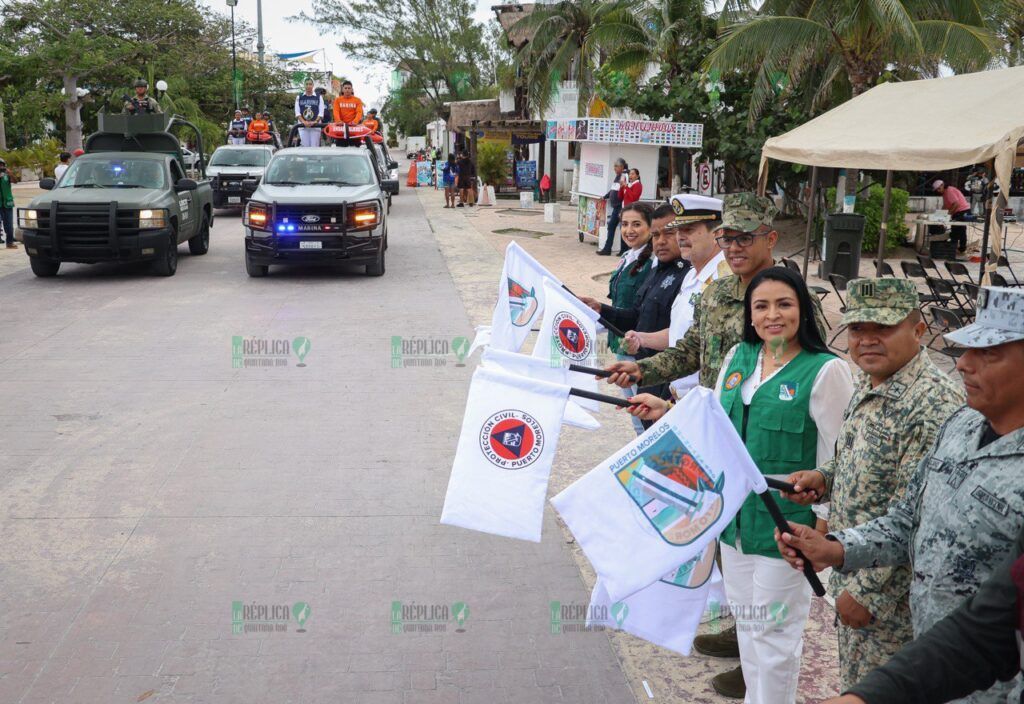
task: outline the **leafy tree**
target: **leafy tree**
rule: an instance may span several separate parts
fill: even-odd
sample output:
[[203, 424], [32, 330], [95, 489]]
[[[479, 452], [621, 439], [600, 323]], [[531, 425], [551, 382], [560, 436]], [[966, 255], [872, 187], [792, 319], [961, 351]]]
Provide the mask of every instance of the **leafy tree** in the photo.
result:
[[485, 185], [496, 186], [504, 182], [509, 175], [508, 158], [508, 147], [498, 142], [485, 140], [480, 142], [477, 148], [477, 170]]
[[991, 0], [987, 3], [952, 0], [787, 0], [728, 0], [720, 20], [725, 28], [720, 41], [708, 57], [705, 66], [726, 72], [732, 70], [757, 71], [757, 78], [751, 98], [750, 124], [770, 101], [780, 84], [803, 88], [813, 94], [815, 107], [827, 104], [834, 92], [857, 96], [876, 84], [890, 68], [907, 69], [921, 75], [935, 75], [941, 63], [960, 71], [983, 69], [1001, 48], [982, 6], [1000, 5], [1006, 0]]
[[631, 30], [636, 25], [630, 16], [632, 3], [627, 0], [561, 0], [550, 4], [535, 4], [532, 11], [517, 21], [510, 29], [510, 33], [525, 32], [533, 38], [516, 53], [516, 64], [525, 84], [530, 105], [542, 115], [550, 106], [552, 98], [562, 81], [575, 81], [578, 92], [578, 115], [587, 115], [596, 83], [596, 74], [603, 53], [620, 42], [621, 32]]
[[375, 0], [314, 0], [312, 15], [302, 14], [293, 19], [312, 23], [321, 33], [341, 37], [338, 47], [356, 60], [369, 64], [384, 63], [409, 72], [411, 87], [420, 91], [431, 106], [435, 115], [442, 114], [444, 102], [467, 99], [483, 87], [490, 84], [491, 77], [480, 69], [489, 65], [483, 26], [471, 18], [476, 5], [468, 0], [397, 0], [388, 3]]

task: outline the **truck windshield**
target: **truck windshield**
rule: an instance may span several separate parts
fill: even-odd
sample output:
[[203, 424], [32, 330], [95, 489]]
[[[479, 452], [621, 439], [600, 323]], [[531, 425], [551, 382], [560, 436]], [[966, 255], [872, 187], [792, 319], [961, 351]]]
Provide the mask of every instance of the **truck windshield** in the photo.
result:
[[369, 160], [365, 156], [353, 154], [297, 155], [278, 154], [271, 161], [263, 182], [272, 185], [341, 185], [356, 186], [373, 184]]
[[57, 188], [137, 188], [160, 189], [165, 187], [164, 169], [162, 162], [149, 159], [137, 159], [120, 157], [98, 158], [78, 159], [72, 164]]
[[270, 156], [269, 150], [263, 149], [229, 149], [221, 147], [215, 151], [210, 162], [210, 166], [241, 167], [266, 167]]

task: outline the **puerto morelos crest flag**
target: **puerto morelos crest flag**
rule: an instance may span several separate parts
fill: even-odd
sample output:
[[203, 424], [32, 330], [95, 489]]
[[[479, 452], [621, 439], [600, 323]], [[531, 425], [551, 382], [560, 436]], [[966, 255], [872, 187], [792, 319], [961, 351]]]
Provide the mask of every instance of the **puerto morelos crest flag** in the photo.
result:
[[493, 534], [539, 542], [548, 480], [558, 441], [569, 390], [568, 386], [515, 375], [496, 369], [478, 367], [473, 376], [440, 522]]
[[[563, 385], [570, 385], [568, 378], [570, 371], [564, 367], [553, 367], [545, 361], [531, 356], [488, 347], [481, 356], [481, 365], [485, 368], [496, 368], [511, 374], [519, 375]], [[594, 431], [600, 427], [600, 423], [580, 407], [575, 401], [571, 395], [567, 401], [563, 423]]]
[[523, 345], [534, 323], [538, 320], [545, 307], [545, 295], [542, 283], [546, 276], [558, 283], [557, 278], [514, 241], [507, 246], [499, 287], [497, 303], [492, 318], [490, 345], [497, 348], [517, 352]]
[[737, 512], [750, 491], [767, 491], [766, 481], [750, 457], [728, 417], [710, 389], [696, 387], [644, 433], [550, 500], [593, 565], [612, 601], [619, 601], [654, 583], [670, 571], [702, 554]]
[[619, 629], [648, 641], [684, 655], [689, 655], [702, 616], [708, 605], [717, 608], [726, 603], [723, 580], [715, 562], [718, 541], [712, 541], [701, 554], [684, 564], [679, 566], [649, 586], [617, 603], [621, 607], [615, 610], [600, 577], [593, 590], [588, 614], [620, 614], [619, 618], [587, 624]]
[[[593, 367], [598, 366], [597, 355], [597, 322], [599, 315], [563, 288], [556, 280], [544, 279], [543, 286], [545, 301], [545, 309], [535, 346], [532, 353], [535, 358], [546, 360], [551, 366], [566, 366], [576, 364]], [[591, 375], [568, 371], [567, 383], [576, 388], [598, 392], [597, 380]], [[575, 397], [573, 401], [583, 408], [596, 412], [600, 409], [597, 401]]]

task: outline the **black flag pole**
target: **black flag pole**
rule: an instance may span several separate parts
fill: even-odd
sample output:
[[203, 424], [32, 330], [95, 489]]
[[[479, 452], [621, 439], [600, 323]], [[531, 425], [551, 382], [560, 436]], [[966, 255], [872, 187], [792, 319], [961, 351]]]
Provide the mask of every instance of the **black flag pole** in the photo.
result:
[[571, 387], [569, 393], [571, 395], [589, 399], [622, 407], [629, 407], [635, 405], [623, 398], [597, 393]]
[[[611, 372], [603, 369], [574, 364], [570, 364], [568, 367], [570, 371], [578, 372], [595, 376], [601, 378], [606, 378], [616, 372]], [[630, 375], [630, 381], [635, 383], [639, 381], [635, 375]]]
[[[759, 495], [769, 512], [776, 526], [780, 533], [791, 533], [791, 529], [770, 491], [765, 491]], [[809, 560], [797, 549], [793, 548], [799, 558], [803, 560], [803, 572], [815, 595], [821, 597], [825, 596], [825, 590]], [[774, 482], [778, 480], [768, 480]]]
[[[625, 333], [617, 327], [602, 317], [599, 317], [598, 322], [606, 328], [610, 332], [621, 338], [625, 338]], [[581, 300], [579, 296], [574, 293], [573, 291], [563, 284], [560, 286], [566, 291], [579, 300]]]

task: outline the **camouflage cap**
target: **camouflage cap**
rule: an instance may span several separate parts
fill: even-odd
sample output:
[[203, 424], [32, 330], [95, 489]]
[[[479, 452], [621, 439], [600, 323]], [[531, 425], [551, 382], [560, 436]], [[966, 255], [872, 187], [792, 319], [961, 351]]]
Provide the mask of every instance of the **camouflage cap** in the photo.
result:
[[772, 199], [762, 196], [758, 196], [752, 192], [745, 192], [725, 195], [723, 199], [723, 220], [714, 230], [734, 230], [747, 233], [753, 232], [763, 225], [771, 228], [774, 216], [779, 212]]
[[976, 303], [977, 314], [974, 323], [944, 335], [948, 341], [968, 347], [977, 348], [993, 347], [1005, 343], [1024, 339], [1024, 290], [999, 287], [986, 287], [980, 289]]
[[886, 278], [862, 278], [848, 282], [846, 310], [841, 320], [842, 326], [854, 323], [875, 323], [883, 325], [896, 325], [903, 321], [911, 312], [918, 309], [919, 299], [917, 288], [911, 280], [888, 277]]

